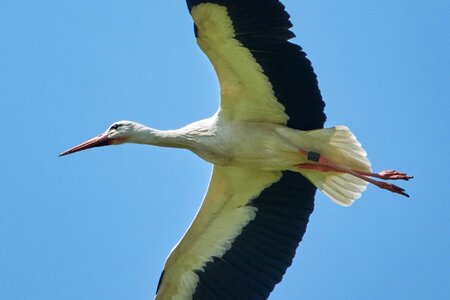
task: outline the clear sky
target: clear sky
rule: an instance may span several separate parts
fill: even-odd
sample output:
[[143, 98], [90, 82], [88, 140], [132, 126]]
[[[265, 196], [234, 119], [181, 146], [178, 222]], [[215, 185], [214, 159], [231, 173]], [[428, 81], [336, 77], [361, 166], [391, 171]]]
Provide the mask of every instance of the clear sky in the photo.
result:
[[[60, 152], [101, 132], [115, 120], [130, 119], [161, 129], [177, 128], [215, 113], [218, 105], [218, 87], [212, 67], [195, 43], [191, 20], [184, 1], [124, 1], [0, 0], [0, 119], [1, 145], [0, 166], [0, 299], [110, 299], [152, 299], [165, 258], [193, 219], [208, 184], [211, 166], [186, 151], [131, 145], [101, 148], [62, 158], [56, 157]], [[295, 41], [303, 46], [313, 63], [327, 107], [327, 126], [346, 124], [359, 137], [376, 170], [395, 168], [415, 175], [414, 181], [401, 184], [412, 196], [408, 199], [371, 187], [351, 208], [340, 208], [318, 192], [316, 199], [316, 208], [292, 266], [270, 299], [443, 299], [450, 296], [450, 159], [449, 109], [450, 89], [450, 2], [443, 0], [417, 1], [330, 1], [285, 0], [297, 37]]]

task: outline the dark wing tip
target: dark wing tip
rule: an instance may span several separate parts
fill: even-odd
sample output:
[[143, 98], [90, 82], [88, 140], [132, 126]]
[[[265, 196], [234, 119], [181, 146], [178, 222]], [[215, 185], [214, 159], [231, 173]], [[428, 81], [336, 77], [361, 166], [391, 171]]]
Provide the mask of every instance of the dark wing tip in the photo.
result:
[[314, 197], [316, 189], [308, 180], [298, 173], [290, 172], [284, 172], [282, 178], [276, 183], [264, 190], [256, 199], [252, 200], [249, 205], [257, 208], [257, 213], [255, 219], [245, 226], [240, 235], [235, 238], [230, 249], [226, 251], [222, 257], [214, 257], [200, 270], [194, 271], [200, 278], [192, 299], [266, 299], [273, 290], [277, 283], [281, 281], [287, 269], [291, 265], [298, 246], [304, 235], [310, 215], [314, 208]]
[[[284, 4], [277, 0], [249, 0], [245, 1], [233, 0], [186, 0], [189, 10], [202, 3], [214, 3], [226, 7], [235, 31], [235, 38], [250, 51], [257, 62], [262, 68], [271, 83], [277, 99], [284, 107], [286, 113], [289, 117], [288, 126], [300, 130], [309, 130], [322, 128], [326, 119], [324, 111], [325, 105], [318, 84], [317, 77], [309, 60], [300, 46], [288, 41], [296, 35], [290, 30], [292, 24], [289, 19], [290, 15], [286, 12]], [[194, 30], [197, 36], [198, 30], [195, 26]]]

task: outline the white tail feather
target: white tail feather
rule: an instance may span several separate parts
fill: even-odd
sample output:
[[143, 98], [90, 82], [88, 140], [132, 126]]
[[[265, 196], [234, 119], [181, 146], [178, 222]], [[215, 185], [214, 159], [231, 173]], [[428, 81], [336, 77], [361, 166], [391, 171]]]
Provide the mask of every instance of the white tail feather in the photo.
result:
[[[370, 162], [367, 158], [367, 154], [351, 131], [346, 126], [338, 126], [330, 128], [315, 130], [306, 132], [313, 140], [315, 151], [317, 151], [322, 155], [336, 164], [350, 169], [368, 172], [371, 171]], [[306, 177], [319, 189], [332, 200], [339, 205], [348, 206], [352, 204], [355, 200], [361, 197], [361, 193], [366, 189], [368, 183], [365, 181], [349, 174], [337, 172], [325, 172], [316, 170], [302, 169], [299, 171]]]

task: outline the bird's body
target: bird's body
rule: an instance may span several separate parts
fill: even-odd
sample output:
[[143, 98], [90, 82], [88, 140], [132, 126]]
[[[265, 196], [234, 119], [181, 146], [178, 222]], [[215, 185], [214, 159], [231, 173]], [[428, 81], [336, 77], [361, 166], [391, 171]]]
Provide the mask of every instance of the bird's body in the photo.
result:
[[[287, 170], [300, 172], [298, 165], [309, 162], [307, 157], [299, 153], [303, 149], [324, 153], [330, 145], [323, 143], [311, 136], [311, 132], [296, 130], [283, 125], [277, 124], [246, 121], [224, 121], [216, 114], [210, 118], [198, 121], [179, 129], [166, 131], [158, 130], [130, 121], [121, 121], [116, 123], [132, 127], [134, 134], [126, 141], [132, 143], [174, 148], [183, 148], [191, 151], [203, 159], [217, 166], [238, 167], [262, 171], [283, 171]], [[358, 162], [347, 162], [347, 167]], [[123, 141], [119, 138], [115, 144], [119, 144]], [[324, 133], [331, 129], [327, 129]]]
[[287, 41], [295, 35], [289, 30], [291, 24], [282, 4], [277, 0], [188, 0], [187, 4], [194, 21], [197, 43], [210, 59], [217, 73], [221, 90], [221, 101], [219, 111], [210, 118], [195, 122], [177, 130], [162, 131], [131, 121], [116, 122], [102, 134], [60, 154], [65, 155], [93, 147], [129, 143], [188, 149], [214, 166], [210, 185], [197, 215], [184, 236], [167, 259], [157, 289], [156, 299], [266, 299], [292, 262], [297, 247], [305, 232], [309, 217], [314, 208], [314, 197], [317, 187], [339, 205], [348, 206], [361, 196], [368, 183], [407, 196], [404, 190], [394, 185], [372, 179], [372, 177], [388, 180], [411, 178], [404, 173], [393, 171], [373, 173], [365, 151], [347, 127], [339, 126], [322, 129], [325, 121], [324, 106], [311, 64], [300, 47]]
[[[298, 153], [298, 148], [282, 134], [286, 131], [294, 131], [284, 125], [246, 121], [227, 122], [222, 120], [218, 115], [214, 115], [213, 117], [191, 124], [178, 131], [186, 142], [186, 148], [190, 150], [203, 159], [215, 165], [222, 166], [235, 166], [264, 171], [280, 171], [290, 169], [297, 163], [301, 163], [302, 159]], [[303, 133], [299, 131], [299, 136]]]

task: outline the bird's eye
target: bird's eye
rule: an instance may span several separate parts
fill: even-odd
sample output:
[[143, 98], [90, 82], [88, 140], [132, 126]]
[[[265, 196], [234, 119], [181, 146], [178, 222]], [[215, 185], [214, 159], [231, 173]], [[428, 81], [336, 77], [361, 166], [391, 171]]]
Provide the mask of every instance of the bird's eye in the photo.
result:
[[118, 129], [121, 125], [122, 124], [113, 124], [110, 128], [110, 130], [114, 130]]

